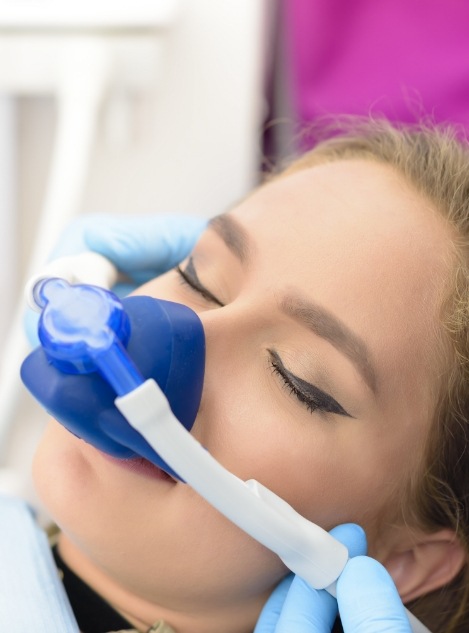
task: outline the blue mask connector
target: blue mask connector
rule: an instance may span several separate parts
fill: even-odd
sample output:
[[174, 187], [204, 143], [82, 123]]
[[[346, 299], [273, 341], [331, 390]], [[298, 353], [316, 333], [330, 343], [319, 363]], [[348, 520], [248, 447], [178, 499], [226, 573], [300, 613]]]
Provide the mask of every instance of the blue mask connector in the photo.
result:
[[118, 395], [122, 396], [132, 391], [144, 382], [143, 377], [125, 350], [130, 337], [130, 322], [121, 302], [114, 294], [99, 287], [86, 285], [71, 285], [63, 279], [54, 278], [43, 281], [34, 291], [34, 298], [38, 306], [42, 311], [38, 327], [38, 335], [42, 346], [51, 363], [64, 373], [75, 374], [86, 374], [97, 371], [104, 377]]

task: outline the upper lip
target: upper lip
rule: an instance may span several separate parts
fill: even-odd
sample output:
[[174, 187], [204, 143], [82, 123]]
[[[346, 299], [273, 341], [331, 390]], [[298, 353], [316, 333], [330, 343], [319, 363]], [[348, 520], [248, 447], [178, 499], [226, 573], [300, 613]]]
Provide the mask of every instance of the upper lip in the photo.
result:
[[159, 468], [164, 472], [176, 483], [180, 483], [182, 480], [178, 478], [177, 478], [172, 474], [166, 470], [160, 467], [157, 468]]
[[139, 458], [144, 460], [149, 463], [156, 468], [164, 473], [169, 477], [176, 483], [180, 482], [181, 480], [176, 477], [170, 472], [166, 469], [160, 464], [156, 464], [146, 458], [137, 455], [136, 458]]

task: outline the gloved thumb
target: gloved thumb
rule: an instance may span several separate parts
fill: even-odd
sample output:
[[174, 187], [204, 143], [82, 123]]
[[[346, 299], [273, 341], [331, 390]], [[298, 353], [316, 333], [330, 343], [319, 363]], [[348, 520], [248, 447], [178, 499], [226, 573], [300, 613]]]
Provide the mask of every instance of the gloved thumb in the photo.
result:
[[84, 240], [89, 249], [101, 254], [111, 260], [119, 270], [130, 275], [139, 282], [145, 281], [174, 267], [189, 254], [207, 223], [206, 219], [187, 216], [150, 215], [137, 217], [107, 216], [99, 216], [94, 223], [86, 228]]
[[337, 596], [343, 628], [348, 633], [411, 633], [411, 628], [405, 610], [393, 581], [391, 577], [383, 566], [374, 559], [364, 556], [360, 556], [349, 561], [337, 583]]

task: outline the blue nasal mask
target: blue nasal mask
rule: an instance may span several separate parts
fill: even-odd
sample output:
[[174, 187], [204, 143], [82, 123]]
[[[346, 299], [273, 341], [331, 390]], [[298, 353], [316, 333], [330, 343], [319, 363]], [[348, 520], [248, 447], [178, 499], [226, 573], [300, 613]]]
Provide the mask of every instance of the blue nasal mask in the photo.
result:
[[35, 303], [42, 309], [37, 331], [42, 345], [24, 361], [21, 371], [23, 382], [49, 413], [72, 433], [101, 450], [119, 458], [144, 457], [174, 476], [173, 470], [126, 421], [114, 404], [117, 395], [124, 396], [144, 382], [143, 376], [154, 379], [166, 397], [174, 415], [187, 430], [191, 429], [198, 411], [202, 391], [205, 359], [205, 342], [203, 328], [197, 315], [184, 305], [143, 296], [130, 297], [120, 301], [112, 292], [90, 285], [69, 285], [65, 280], [54, 278], [39, 283], [34, 292]]

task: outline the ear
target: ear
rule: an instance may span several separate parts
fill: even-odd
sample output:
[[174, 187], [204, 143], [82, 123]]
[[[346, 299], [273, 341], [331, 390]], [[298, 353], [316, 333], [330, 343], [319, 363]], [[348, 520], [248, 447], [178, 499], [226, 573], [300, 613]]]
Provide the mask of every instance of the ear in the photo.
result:
[[402, 600], [406, 603], [443, 586], [453, 580], [461, 570], [466, 562], [466, 554], [455, 534], [449, 528], [430, 535], [426, 534], [419, 538], [417, 544], [413, 544], [409, 548], [391, 552], [382, 562], [394, 580]]

